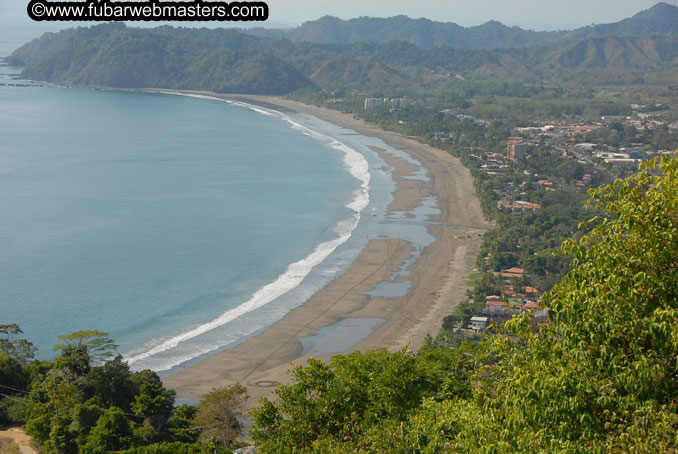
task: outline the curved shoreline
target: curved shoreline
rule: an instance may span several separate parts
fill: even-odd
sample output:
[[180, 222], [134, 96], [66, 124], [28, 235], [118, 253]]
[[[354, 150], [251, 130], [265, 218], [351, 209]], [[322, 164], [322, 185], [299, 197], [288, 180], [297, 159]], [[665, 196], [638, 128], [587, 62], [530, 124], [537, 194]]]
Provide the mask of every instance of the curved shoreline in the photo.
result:
[[[260, 321], [256, 320], [251, 326], [251, 332], [243, 335], [239, 339], [210, 350], [199, 352], [193, 351], [186, 356], [165, 358], [162, 365], [144, 363], [145, 360], [152, 359], [200, 336], [212, 332], [244, 318], [252, 313], [293, 294], [308, 279], [313, 280], [321, 264], [327, 264], [332, 256], [336, 256], [335, 251], [350, 240], [359, 224], [364, 210], [370, 203], [370, 166], [363, 154], [334, 137], [292, 117], [279, 110], [273, 110], [249, 103], [220, 99], [215, 97], [181, 92], [161, 91], [157, 93], [187, 96], [202, 99], [225, 101], [229, 104], [248, 109], [269, 117], [275, 117], [286, 122], [292, 129], [323, 143], [328, 147], [342, 154], [343, 167], [360, 185], [353, 193], [353, 198], [344, 207], [350, 209], [351, 215], [338, 221], [332, 228], [333, 236], [317, 244], [309, 254], [287, 265], [285, 271], [267, 284], [259, 288], [246, 300], [209, 320], [165, 337], [160, 341], [152, 341], [124, 355], [124, 359], [134, 371], [149, 368], [163, 375], [170, 375], [180, 368], [199, 361], [221, 350], [227, 349], [248, 338], [260, 329], [264, 329], [277, 320]], [[330, 282], [325, 282], [311, 291], [310, 296]]]
[[[388, 280], [412, 255], [413, 245], [403, 239], [387, 236], [372, 239], [348, 269], [310, 299], [259, 334], [234, 347], [217, 353], [188, 368], [165, 378], [165, 385], [176, 390], [179, 398], [192, 401], [213, 388], [238, 382], [248, 387], [251, 405], [273, 390], [275, 383], [287, 383], [290, 361], [303, 362], [310, 356], [300, 340], [331, 329], [336, 339], [355, 332], [341, 326], [348, 326], [353, 321], [371, 321], [378, 325], [369, 335], [352, 346], [348, 351], [386, 348], [392, 351], [407, 347], [419, 349], [427, 333], [436, 334], [443, 317], [465, 296], [466, 282], [472, 270], [482, 234], [490, 226], [483, 218], [479, 203], [473, 195], [472, 176], [459, 160], [446, 153], [399, 134], [382, 130], [340, 112], [274, 97], [237, 95], [227, 96], [202, 92], [191, 93], [250, 103], [310, 115], [367, 136], [379, 138], [385, 143], [414, 157], [428, 170], [429, 178], [427, 182], [407, 178], [414, 166], [407, 161], [371, 146], [392, 169], [397, 188], [388, 212], [409, 211], [421, 205], [426, 198], [433, 196], [437, 198], [440, 214], [429, 217], [435, 222], [427, 228], [435, 238], [434, 243], [425, 248], [411, 267], [410, 289], [404, 297], [371, 296], [367, 293]], [[310, 350], [314, 357], [328, 359], [335, 354]]]

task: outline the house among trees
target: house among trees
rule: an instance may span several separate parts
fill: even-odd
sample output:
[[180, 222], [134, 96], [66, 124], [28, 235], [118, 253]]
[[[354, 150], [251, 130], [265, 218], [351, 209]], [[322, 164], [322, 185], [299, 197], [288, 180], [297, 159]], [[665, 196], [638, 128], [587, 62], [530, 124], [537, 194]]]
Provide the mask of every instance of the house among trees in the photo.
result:
[[470, 319], [471, 323], [469, 327], [470, 329], [474, 331], [478, 331], [486, 329], [486, 328], [488, 324], [488, 317], [475, 316]]
[[485, 313], [492, 314], [502, 314], [508, 309], [509, 305], [507, 302], [500, 300], [498, 301], [486, 301], [485, 306]]
[[525, 201], [515, 201], [515, 202], [508, 200], [497, 200], [497, 206], [500, 210], [508, 212], [512, 214], [523, 214], [529, 212], [534, 212], [538, 211], [542, 208], [540, 204], [533, 203]]
[[524, 269], [516, 267], [512, 267], [501, 272], [495, 272], [494, 275], [497, 276], [501, 277], [505, 279], [517, 278], [521, 278], [524, 277], [525, 271]]

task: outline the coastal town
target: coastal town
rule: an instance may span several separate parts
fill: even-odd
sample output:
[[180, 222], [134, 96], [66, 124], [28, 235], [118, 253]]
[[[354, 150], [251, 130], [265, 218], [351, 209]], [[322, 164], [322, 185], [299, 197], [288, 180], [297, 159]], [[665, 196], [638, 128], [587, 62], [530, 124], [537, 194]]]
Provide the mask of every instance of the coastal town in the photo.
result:
[[[676, 155], [678, 149], [668, 147], [676, 141], [662, 142], [659, 137], [678, 133], [678, 122], [672, 122], [634, 110], [631, 116], [601, 116], [598, 121], [548, 119], [536, 121], [534, 126], [514, 128], [515, 136], [507, 137], [505, 150], [467, 147], [467, 156], [475, 161], [481, 172], [495, 181], [492, 192], [496, 201], [496, 210], [507, 217], [525, 216], [538, 218], [545, 202], [548, 208], [548, 193], [568, 193], [581, 200], [588, 189], [610, 181], [615, 176], [625, 176], [636, 170], [641, 161], [658, 157]], [[492, 286], [476, 296], [476, 301], [470, 300], [474, 310], [455, 325], [458, 332], [475, 333], [487, 329], [491, 323], [501, 324], [516, 314], [528, 311], [533, 314], [533, 327], [548, 320], [548, 309], [540, 307], [540, 298], [543, 291], [550, 290], [549, 285], [538, 284], [538, 279], [545, 276], [542, 270], [531, 268], [531, 273], [517, 266], [498, 268], [496, 260], [493, 266], [484, 267], [491, 275]], [[525, 256], [520, 240], [514, 246], [494, 253]], [[552, 166], [534, 167], [531, 163], [535, 157], [550, 154]], [[464, 119], [485, 126], [491, 123], [487, 120], [464, 117]], [[435, 132], [434, 140], [444, 142], [450, 139], [440, 132]], [[573, 225], [561, 225], [569, 234], [574, 234]], [[659, 111], [668, 110], [671, 106], [655, 105]], [[490, 262], [492, 252], [484, 256], [486, 265]], [[633, 104], [631, 109], [647, 109], [647, 107]], [[528, 253], [538, 255], [540, 251], [530, 249]], [[516, 264], [523, 261], [519, 260], [503, 264]]]

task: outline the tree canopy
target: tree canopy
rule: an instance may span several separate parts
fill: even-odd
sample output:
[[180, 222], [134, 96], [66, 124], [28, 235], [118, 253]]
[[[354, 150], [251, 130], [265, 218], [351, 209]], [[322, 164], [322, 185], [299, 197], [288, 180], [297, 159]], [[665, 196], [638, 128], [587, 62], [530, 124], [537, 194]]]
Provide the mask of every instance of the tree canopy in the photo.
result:
[[[14, 357], [0, 354], [0, 396], [0, 424], [23, 424], [36, 445], [41, 448], [41, 452], [59, 454], [103, 454], [113, 452], [124, 452], [128, 454], [225, 454], [227, 450], [198, 442], [198, 433], [194, 428], [194, 419], [199, 409], [188, 404], [174, 408], [175, 392], [164, 387], [158, 375], [149, 369], [133, 373], [120, 355], [110, 359], [115, 345], [105, 332], [86, 330], [60, 336], [61, 343], [54, 347], [61, 354], [52, 362], [34, 360], [30, 363], [23, 363]], [[22, 333], [17, 325], [3, 325], [3, 332], [13, 336]], [[240, 426], [229, 428], [229, 436], [233, 439]]]
[[[278, 389], [279, 402], [264, 401], [255, 412], [255, 437], [260, 443], [261, 452], [387, 452], [391, 453], [434, 452], [540, 452], [587, 453], [610, 452], [675, 452], [678, 448], [678, 207], [678, 158], [645, 163], [636, 175], [589, 192], [601, 215], [588, 221], [589, 232], [578, 241], [567, 241], [562, 252], [575, 256], [573, 270], [544, 297], [543, 304], [550, 309], [548, 322], [536, 333], [529, 327], [529, 312], [513, 318], [505, 327], [469, 353], [469, 361], [446, 363], [447, 374], [460, 369], [454, 380], [463, 392], [445, 393], [443, 382], [431, 380], [429, 365], [417, 371], [416, 360], [406, 361], [401, 354], [356, 354], [335, 358], [329, 366], [314, 362], [294, 370], [294, 383]], [[425, 350], [416, 357], [423, 359], [437, 350]], [[358, 392], [362, 403], [350, 404]]]

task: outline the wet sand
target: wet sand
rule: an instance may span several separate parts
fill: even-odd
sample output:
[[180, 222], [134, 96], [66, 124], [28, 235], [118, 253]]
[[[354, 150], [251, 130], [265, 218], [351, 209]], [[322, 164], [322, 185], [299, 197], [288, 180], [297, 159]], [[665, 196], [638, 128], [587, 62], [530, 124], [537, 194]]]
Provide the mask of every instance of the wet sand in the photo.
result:
[[[432, 196], [437, 198], [440, 214], [430, 218], [439, 224], [429, 226], [429, 232], [437, 239], [423, 250], [414, 264], [409, 268], [411, 283], [408, 295], [401, 297], [368, 296], [377, 285], [390, 279], [413, 254], [414, 246], [403, 239], [388, 237], [373, 238], [348, 269], [301, 306], [289, 312], [281, 320], [259, 334], [230, 349], [215, 354], [186, 369], [165, 378], [165, 385], [175, 390], [179, 398], [192, 400], [216, 387], [239, 383], [247, 386], [250, 396], [249, 407], [272, 392], [277, 384], [289, 382], [288, 371], [293, 364], [304, 363], [309, 356], [326, 360], [335, 354], [325, 352], [320, 343], [313, 348], [314, 336], [347, 345], [354, 344], [347, 351], [383, 348], [394, 351], [406, 348], [419, 349], [427, 333], [436, 336], [442, 321], [465, 296], [468, 278], [472, 272], [483, 234], [490, 226], [483, 217], [479, 203], [473, 194], [473, 181], [469, 172], [458, 159], [444, 152], [397, 133], [382, 130], [344, 113], [274, 97], [260, 96], [224, 96], [201, 92], [200, 94], [261, 104], [280, 109], [308, 114], [368, 136], [379, 138], [392, 147], [410, 154], [428, 170], [429, 181], [405, 178], [418, 169], [413, 164], [377, 148], [372, 148], [394, 170], [393, 175], [397, 188], [388, 210], [394, 212], [410, 211], [421, 205], [422, 199]], [[346, 338], [358, 332], [363, 321], [366, 326], [378, 325], [364, 339], [356, 338], [357, 344]]]

